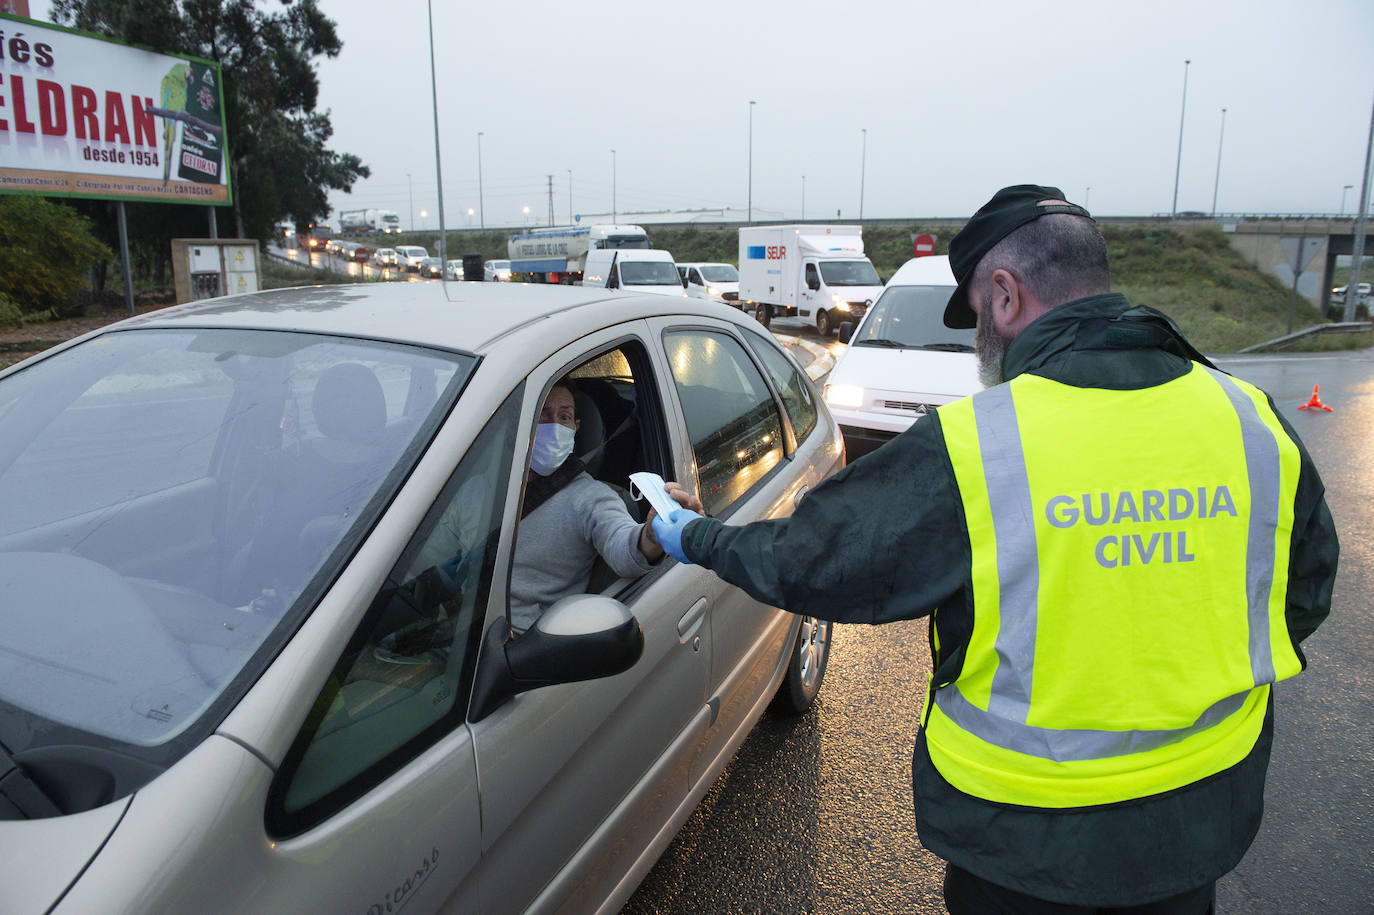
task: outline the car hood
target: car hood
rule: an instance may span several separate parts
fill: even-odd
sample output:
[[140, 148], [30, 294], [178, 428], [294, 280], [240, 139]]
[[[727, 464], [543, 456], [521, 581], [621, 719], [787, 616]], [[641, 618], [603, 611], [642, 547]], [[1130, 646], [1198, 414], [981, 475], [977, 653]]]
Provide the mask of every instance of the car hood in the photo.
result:
[[125, 797], [115, 802], [82, 813], [45, 819], [0, 821], [0, 846], [5, 852], [0, 857], [0, 912], [46, 912], [54, 905], [86, 867], [108, 838], [128, 808], [131, 798]]
[[856, 385], [864, 388], [866, 401], [874, 392], [912, 396], [922, 402], [941, 404], [975, 393], [983, 388], [978, 379], [977, 360], [975, 354], [912, 349], [892, 349], [879, 347], [850, 345], [826, 380], [828, 384]]

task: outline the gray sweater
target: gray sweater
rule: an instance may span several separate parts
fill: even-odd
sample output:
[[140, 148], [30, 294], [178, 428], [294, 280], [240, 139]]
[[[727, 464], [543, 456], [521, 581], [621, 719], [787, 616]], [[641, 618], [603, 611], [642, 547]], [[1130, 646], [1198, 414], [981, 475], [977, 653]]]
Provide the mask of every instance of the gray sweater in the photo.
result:
[[653, 567], [638, 547], [642, 525], [633, 520], [615, 489], [583, 472], [520, 521], [510, 584], [510, 620], [517, 633], [530, 627], [551, 604], [564, 597], [586, 593], [596, 556], [600, 554], [612, 570], [621, 577], [639, 577]]

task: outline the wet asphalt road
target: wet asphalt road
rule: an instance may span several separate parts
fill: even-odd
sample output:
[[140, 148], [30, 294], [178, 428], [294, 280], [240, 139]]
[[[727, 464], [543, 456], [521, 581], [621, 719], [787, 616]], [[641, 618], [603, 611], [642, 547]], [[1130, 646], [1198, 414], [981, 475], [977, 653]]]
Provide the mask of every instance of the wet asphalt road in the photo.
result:
[[[626, 913], [941, 913], [942, 862], [923, 850], [916, 840], [909, 767], [930, 662], [924, 621], [876, 627], [838, 626], [824, 687], [810, 714], [797, 719], [767, 714], [622, 912]], [[1221, 367], [1268, 390], [1310, 449], [1322, 474], [1343, 547], [1330, 620], [1304, 644], [1310, 670], [1276, 688], [1277, 730], [1262, 831], [1240, 866], [1218, 883], [1218, 913], [1374, 913], [1374, 542], [1374, 355], [1374, 351], [1322, 355], [1219, 358]], [[1317, 383], [1332, 413], [1298, 411]]]

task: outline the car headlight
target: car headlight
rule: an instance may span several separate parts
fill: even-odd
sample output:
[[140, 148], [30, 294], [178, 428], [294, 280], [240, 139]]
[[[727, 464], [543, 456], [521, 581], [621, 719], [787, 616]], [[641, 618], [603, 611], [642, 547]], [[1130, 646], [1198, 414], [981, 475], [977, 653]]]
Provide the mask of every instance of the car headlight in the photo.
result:
[[864, 390], [861, 386], [840, 384], [827, 384], [824, 389], [824, 398], [827, 404], [839, 407], [857, 408], [862, 405], [864, 398]]
[[850, 311], [850, 304], [839, 295], [836, 294], [832, 296], [832, 302], [836, 310], [843, 311]]
[[706, 291], [709, 296], [715, 297], [720, 295], [720, 291], [716, 287], [712, 286], [708, 286]]

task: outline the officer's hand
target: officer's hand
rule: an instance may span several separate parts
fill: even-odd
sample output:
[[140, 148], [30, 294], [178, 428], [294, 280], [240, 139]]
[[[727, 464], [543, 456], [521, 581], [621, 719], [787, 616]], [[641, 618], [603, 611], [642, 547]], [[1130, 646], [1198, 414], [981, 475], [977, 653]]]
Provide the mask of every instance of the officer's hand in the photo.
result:
[[702, 517], [699, 513], [685, 508], [674, 510], [668, 517], [656, 516], [651, 520], [655, 538], [665, 552], [681, 563], [691, 564], [682, 549], [681, 539], [683, 531], [689, 523]]

